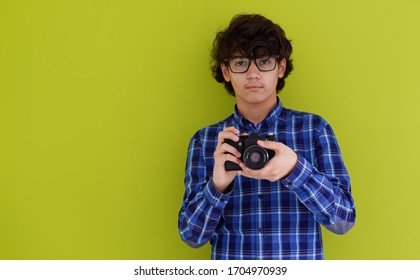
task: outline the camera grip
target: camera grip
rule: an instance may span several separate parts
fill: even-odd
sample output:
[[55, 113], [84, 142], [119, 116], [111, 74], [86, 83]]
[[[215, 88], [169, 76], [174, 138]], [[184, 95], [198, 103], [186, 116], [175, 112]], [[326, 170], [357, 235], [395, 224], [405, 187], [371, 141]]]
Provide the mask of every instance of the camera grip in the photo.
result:
[[230, 161], [226, 161], [225, 164], [225, 170], [228, 171], [235, 171], [242, 170], [240, 166], [239, 165], [235, 163]]
[[[225, 164], [225, 170], [228, 171], [235, 171], [242, 170], [240, 166], [239, 165], [235, 163], [230, 161], [226, 161]], [[224, 142], [232, 146], [237, 149], [241, 154], [242, 152], [242, 143], [241, 139], [239, 142], [234, 142], [234, 141], [229, 139], [225, 139]]]

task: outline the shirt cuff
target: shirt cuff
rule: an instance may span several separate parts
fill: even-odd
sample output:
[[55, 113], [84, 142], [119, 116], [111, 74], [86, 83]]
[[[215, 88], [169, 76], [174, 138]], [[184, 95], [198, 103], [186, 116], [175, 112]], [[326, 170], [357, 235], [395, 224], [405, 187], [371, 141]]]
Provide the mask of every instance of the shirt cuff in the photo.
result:
[[283, 181], [289, 189], [293, 191], [294, 190], [300, 187], [307, 182], [307, 181], [312, 175], [312, 165], [304, 158], [300, 155], [298, 153], [298, 160], [296, 165], [292, 172], [285, 178], [284, 177]]
[[207, 200], [208, 200], [210, 204], [217, 208], [224, 208], [228, 202], [230, 198], [230, 192], [226, 194], [220, 192], [216, 189], [212, 180], [210, 180], [206, 187], [204, 191], [204, 195]]

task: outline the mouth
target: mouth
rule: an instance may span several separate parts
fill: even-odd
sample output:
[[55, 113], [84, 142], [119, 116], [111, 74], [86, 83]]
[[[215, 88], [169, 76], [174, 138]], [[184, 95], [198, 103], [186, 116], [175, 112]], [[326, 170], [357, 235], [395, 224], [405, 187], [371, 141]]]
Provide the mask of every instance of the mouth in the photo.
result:
[[264, 87], [260, 84], [249, 84], [245, 86], [247, 87], [245, 88], [250, 89], [259, 89]]

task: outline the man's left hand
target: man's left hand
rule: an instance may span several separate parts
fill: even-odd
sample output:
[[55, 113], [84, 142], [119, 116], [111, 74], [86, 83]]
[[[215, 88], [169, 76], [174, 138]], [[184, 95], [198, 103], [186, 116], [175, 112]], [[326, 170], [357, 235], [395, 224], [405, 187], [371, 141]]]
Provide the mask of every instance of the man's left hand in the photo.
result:
[[247, 167], [244, 163], [240, 163], [240, 167], [243, 169], [237, 174], [247, 177], [258, 179], [265, 179], [273, 182], [286, 177], [291, 173], [297, 164], [298, 156], [292, 149], [280, 142], [258, 140], [257, 144], [263, 148], [272, 150], [276, 153], [274, 157], [268, 161], [267, 165], [263, 168], [258, 170], [254, 170]]

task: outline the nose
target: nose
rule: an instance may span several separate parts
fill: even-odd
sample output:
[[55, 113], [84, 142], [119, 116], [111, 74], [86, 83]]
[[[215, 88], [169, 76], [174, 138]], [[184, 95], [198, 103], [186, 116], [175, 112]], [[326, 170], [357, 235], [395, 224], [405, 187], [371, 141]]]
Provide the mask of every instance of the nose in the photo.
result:
[[250, 79], [259, 79], [260, 77], [260, 71], [257, 67], [255, 63], [256, 63], [254, 59], [253, 61], [250, 62], [250, 64], [249, 68], [247, 72], [247, 78]]

